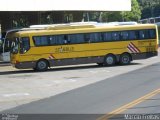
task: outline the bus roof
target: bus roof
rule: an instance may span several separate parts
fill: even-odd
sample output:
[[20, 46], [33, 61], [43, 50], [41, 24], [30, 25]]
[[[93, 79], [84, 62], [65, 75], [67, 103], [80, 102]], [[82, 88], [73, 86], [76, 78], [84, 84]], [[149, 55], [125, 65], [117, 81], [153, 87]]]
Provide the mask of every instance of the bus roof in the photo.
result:
[[150, 28], [155, 28], [156, 25], [152, 24], [133, 24], [135, 25], [129, 24], [124, 25], [118, 24], [113, 24], [103, 23], [99, 24], [97, 23], [93, 23], [95, 24], [90, 24], [76, 25], [78, 24], [72, 25], [67, 24], [63, 25], [65, 24], [61, 25], [63, 24], [49, 26], [39, 29], [33, 29], [35, 28], [17, 31], [18, 34], [24, 35], [28, 34], [35, 35], [42, 35], [40, 34], [44, 33], [44, 35], [57, 34], [66, 34], [83, 33], [92, 32], [107, 31], [111, 31], [126, 30], [143, 29], [147, 27]]

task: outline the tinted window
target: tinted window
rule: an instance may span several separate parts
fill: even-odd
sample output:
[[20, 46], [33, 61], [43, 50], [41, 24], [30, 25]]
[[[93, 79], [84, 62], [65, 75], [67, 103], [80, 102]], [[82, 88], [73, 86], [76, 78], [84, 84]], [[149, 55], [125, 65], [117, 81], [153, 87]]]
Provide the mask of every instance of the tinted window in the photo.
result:
[[35, 45], [38, 46], [44, 46], [49, 45], [49, 42], [47, 36], [36, 36], [38, 37], [33, 37]]
[[142, 39], [148, 39], [149, 37], [149, 35], [148, 30], [140, 30], [139, 33], [139, 38]]
[[88, 33], [89, 34], [84, 34], [84, 41], [87, 42], [91, 42], [90, 34]]
[[20, 53], [23, 54], [27, 52], [30, 48], [30, 44], [29, 39], [28, 37], [24, 37], [20, 39]]
[[109, 33], [102, 33], [102, 40], [105, 41], [111, 41], [112, 40], [112, 36], [111, 32], [107, 32]]
[[71, 44], [86, 43], [92, 43], [104, 41], [111, 41], [128, 40], [135, 40], [156, 38], [156, 31], [154, 30], [131, 30], [127, 31], [121, 31], [111, 32], [93, 33], [86, 33], [74, 34], [60, 35], [42, 36], [33, 37], [35, 45], [38, 46], [55, 45]]
[[123, 31], [122, 33], [121, 31], [120, 38], [122, 40], [128, 40], [129, 38], [129, 32], [127, 31]]
[[135, 40], [139, 39], [139, 32], [137, 31], [130, 31], [128, 32], [129, 34], [129, 40]]
[[100, 42], [101, 41], [101, 37], [99, 33], [91, 33], [90, 36], [91, 42]]
[[[65, 43], [65, 40], [64, 35], [55, 35], [53, 36], [49, 36], [49, 45], [59, 45]], [[66, 40], [67, 40], [67, 39], [66, 38]]]
[[112, 32], [112, 40], [116, 41], [119, 40], [120, 40], [120, 32]]
[[49, 36], [49, 44], [51, 45], [55, 45], [56, 43], [56, 37], [54, 36]]
[[156, 31], [154, 30], [149, 30], [149, 36], [151, 39], [155, 39], [156, 37]]
[[68, 35], [68, 39], [72, 45], [74, 42], [75, 44], [78, 43], [84, 43], [84, 35], [82, 34], [70, 34], [72, 35]]
[[57, 45], [65, 43], [64, 42], [64, 36], [62, 35], [59, 35], [55, 36], [56, 43]]

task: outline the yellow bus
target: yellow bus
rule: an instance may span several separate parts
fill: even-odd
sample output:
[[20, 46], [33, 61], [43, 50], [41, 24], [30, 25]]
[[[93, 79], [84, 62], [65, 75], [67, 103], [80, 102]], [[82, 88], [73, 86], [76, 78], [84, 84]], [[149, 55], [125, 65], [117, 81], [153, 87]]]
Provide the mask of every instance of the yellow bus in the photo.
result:
[[157, 56], [158, 52], [158, 35], [157, 26], [153, 24], [148, 24], [126, 25], [109, 25], [101, 23], [93, 24], [89, 25], [85, 24], [68, 24], [48, 26], [43, 29], [18, 31], [13, 33], [12, 38], [7, 39], [12, 39], [11, 64], [15, 67], [19, 69], [33, 68], [35, 70], [43, 71], [48, 69], [49, 67], [56, 66], [72, 65], [79, 64], [96, 63], [99, 65], [108, 65], [110, 66], [119, 63], [123, 65], [130, 64], [131, 60], [141, 59], [145, 59], [150, 57]]
[[[156, 23], [156, 24], [158, 28], [159, 41], [160, 41], [160, 22]], [[160, 20], [160, 17], [159, 18]]]

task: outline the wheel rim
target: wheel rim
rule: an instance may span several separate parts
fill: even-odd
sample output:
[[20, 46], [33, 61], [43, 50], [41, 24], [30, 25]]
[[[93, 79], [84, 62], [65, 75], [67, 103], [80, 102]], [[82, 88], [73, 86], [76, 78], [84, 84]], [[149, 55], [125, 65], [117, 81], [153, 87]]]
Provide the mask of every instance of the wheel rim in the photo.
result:
[[106, 59], [106, 62], [108, 65], [112, 65], [114, 62], [114, 58], [112, 56], [108, 56]]
[[123, 64], [127, 64], [131, 61], [130, 60], [129, 56], [125, 55], [123, 56], [122, 57], [122, 62]]
[[38, 66], [39, 70], [41, 70], [46, 69], [47, 65], [45, 61], [40, 61], [39, 63], [38, 61]]

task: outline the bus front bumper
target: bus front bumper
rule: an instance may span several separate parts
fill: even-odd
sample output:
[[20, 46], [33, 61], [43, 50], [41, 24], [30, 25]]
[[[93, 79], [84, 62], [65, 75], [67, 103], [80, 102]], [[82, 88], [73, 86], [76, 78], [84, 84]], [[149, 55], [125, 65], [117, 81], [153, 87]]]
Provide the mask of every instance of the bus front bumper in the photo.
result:
[[14, 64], [12, 64], [12, 66], [18, 69], [22, 69], [35, 68], [36, 66], [36, 62], [32, 62], [34, 61], [30, 62], [21, 62]]

